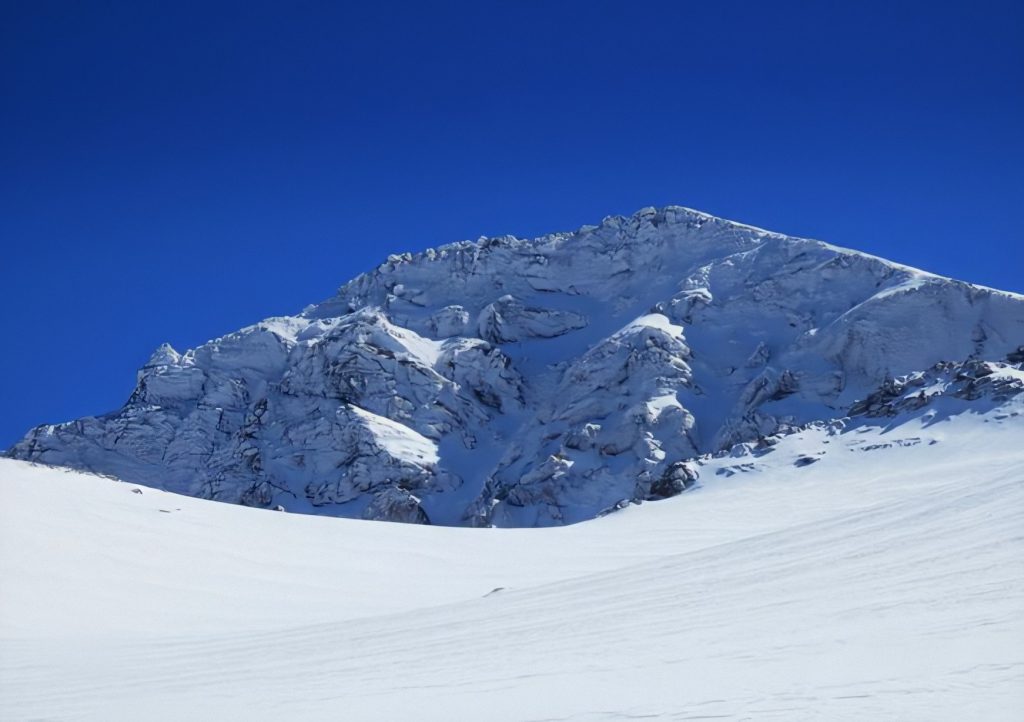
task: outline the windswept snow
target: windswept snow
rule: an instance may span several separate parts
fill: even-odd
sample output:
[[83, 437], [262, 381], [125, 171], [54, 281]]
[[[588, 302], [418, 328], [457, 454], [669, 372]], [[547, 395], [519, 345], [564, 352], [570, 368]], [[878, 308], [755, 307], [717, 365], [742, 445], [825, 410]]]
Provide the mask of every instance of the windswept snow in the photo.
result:
[[998, 403], [985, 396], [966, 411], [958, 398], [914, 408], [916, 390], [940, 385], [927, 379], [891, 389], [870, 403], [869, 416], [798, 430], [771, 446], [702, 459], [699, 485], [674, 499], [638, 506], [580, 525], [543, 529], [462, 529], [353, 521], [257, 510], [200, 500], [71, 471], [0, 460], [0, 718], [15, 720], [423, 719], [566, 720], [648, 719], [865, 720], [1017, 720], [1024, 705], [1024, 411], [1020, 395]]
[[408, 428], [391, 420], [356, 407], [351, 407], [352, 413], [363, 420], [377, 444], [392, 456], [420, 463], [435, 464], [438, 460], [437, 447], [436, 443]]
[[658, 329], [675, 338], [681, 337], [683, 333], [683, 326], [672, 324], [669, 318], [663, 314], [657, 313], [652, 314], [646, 314], [633, 320], [622, 329], [616, 336], [649, 328]]

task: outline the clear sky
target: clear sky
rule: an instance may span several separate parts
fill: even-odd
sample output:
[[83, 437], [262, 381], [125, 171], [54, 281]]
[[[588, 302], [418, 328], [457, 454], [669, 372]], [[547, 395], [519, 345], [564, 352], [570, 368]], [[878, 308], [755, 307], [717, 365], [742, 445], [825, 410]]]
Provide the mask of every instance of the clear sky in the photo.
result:
[[0, 323], [0, 447], [7, 447], [30, 426], [115, 410], [132, 390], [135, 370], [163, 340], [182, 350], [267, 316], [296, 312], [392, 253], [492, 234], [530, 235], [567, 229], [649, 205], [680, 204], [782, 232], [815, 237], [970, 281], [1024, 292], [1024, 171], [1024, 2], [600, 2], [144, 2], [41, 2], [0, 6]]

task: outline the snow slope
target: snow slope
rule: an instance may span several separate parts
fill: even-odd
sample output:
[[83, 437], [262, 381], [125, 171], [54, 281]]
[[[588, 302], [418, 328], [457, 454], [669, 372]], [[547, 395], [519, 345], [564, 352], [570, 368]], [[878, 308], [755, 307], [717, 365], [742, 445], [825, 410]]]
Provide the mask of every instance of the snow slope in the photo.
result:
[[337, 295], [294, 316], [269, 319], [182, 353], [162, 345], [138, 374], [137, 388], [123, 408], [109, 414], [36, 427], [8, 453], [15, 458], [74, 467], [199, 497], [314, 514], [448, 525], [553, 526], [589, 519], [616, 505], [671, 496], [693, 481], [684, 464], [697, 457], [842, 416], [893, 378], [927, 371], [939, 362], [1024, 361], [1024, 297], [933, 275], [819, 241], [790, 237], [673, 206], [606, 218], [601, 224], [529, 240], [499, 236], [395, 257], [339, 288]]
[[[735, 446], [729, 454], [702, 458], [699, 484], [671, 500], [639, 505], [584, 524], [544, 529], [445, 528], [325, 518], [219, 504], [75, 472], [0, 459], [0, 718], [14, 720], [428, 719], [561, 720], [653, 719], [860, 720], [1016, 720], [1024, 705], [1024, 398], [978, 396], [974, 379], [953, 394], [941, 374], [895, 385], [866, 402], [864, 416], [793, 432], [769, 447]], [[983, 377], [1004, 384], [1021, 373], [1009, 369]], [[420, 439], [398, 435], [403, 443], [425, 454]], [[920, 394], [940, 394], [924, 405]]]

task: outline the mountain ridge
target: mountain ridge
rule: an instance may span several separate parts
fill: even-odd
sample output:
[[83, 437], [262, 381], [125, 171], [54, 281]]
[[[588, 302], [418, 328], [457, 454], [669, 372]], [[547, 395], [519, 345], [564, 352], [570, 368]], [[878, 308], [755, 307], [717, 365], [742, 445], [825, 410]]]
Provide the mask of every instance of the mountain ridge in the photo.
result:
[[201, 497], [306, 512], [450, 525], [544, 526], [580, 522], [624, 503], [660, 498], [689, 489], [697, 472], [691, 461], [710, 453], [777, 435], [810, 422], [839, 418], [898, 376], [927, 371], [937, 363], [1006, 362], [1024, 346], [1024, 296], [957, 281], [821, 241], [792, 237], [670, 205], [528, 240], [507, 236], [452, 243], [416, 254], [394, 254], [376, 268], [342, 285], [336, 295], [293, 316], [273, 317], [180, 354], [165, 343], [139, 371], [137, 388], [124, 408], [108, 415], [37, 427], [7, 453], [13, 457], [100, 472]]

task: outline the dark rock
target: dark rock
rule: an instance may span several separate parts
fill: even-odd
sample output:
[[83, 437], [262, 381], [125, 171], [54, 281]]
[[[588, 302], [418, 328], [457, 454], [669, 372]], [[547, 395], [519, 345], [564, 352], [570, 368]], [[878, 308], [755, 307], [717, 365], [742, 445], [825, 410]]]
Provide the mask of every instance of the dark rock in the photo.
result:
[[677, 462], [669, 467], [651, 486], [646, 498], [648, 500], [658, 500], [673, 497], [694, 486], [698, 478], [697, 472], [689, 465], [684, 462]]

